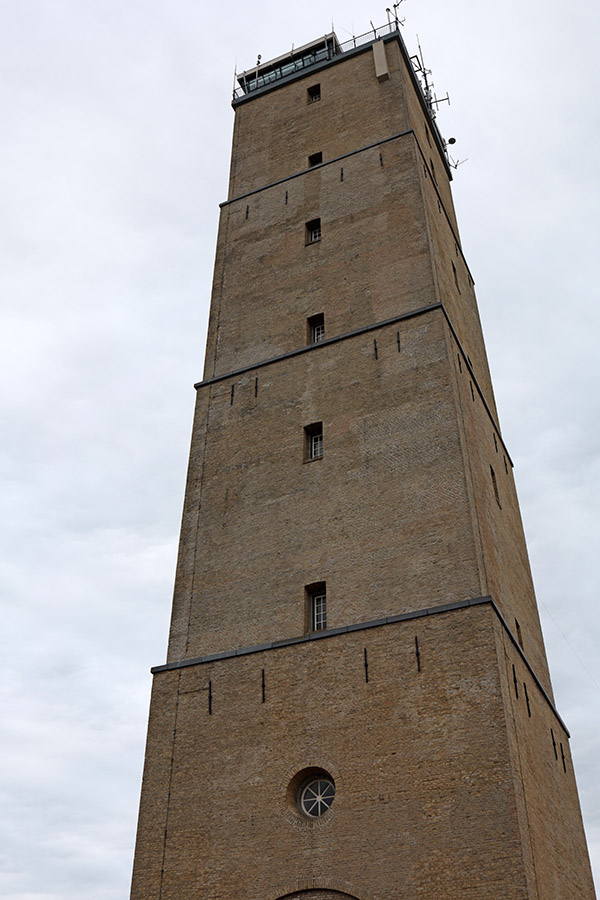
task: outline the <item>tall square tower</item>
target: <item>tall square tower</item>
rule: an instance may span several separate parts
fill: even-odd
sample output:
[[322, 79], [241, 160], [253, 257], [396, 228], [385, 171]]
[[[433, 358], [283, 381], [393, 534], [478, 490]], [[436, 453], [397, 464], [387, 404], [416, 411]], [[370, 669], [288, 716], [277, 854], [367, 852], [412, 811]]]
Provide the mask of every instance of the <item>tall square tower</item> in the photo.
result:
[[197, 385], [197, 399], [167, 661], [153, 670], [154, 681], [131, 900], [334, 900], [344, 896], [367, 900], [457, 900], [592, 900], [594, 893], [565, 727], [554, 703], [509, 456], [500, 432], [471, 275], [462, 249], [450, 189], [451, 174], [444, 143], [399, 32], [396, 22], [342, 46], [333, 34], [239, 75], [229, 192], [221, 211], [204, 377]]

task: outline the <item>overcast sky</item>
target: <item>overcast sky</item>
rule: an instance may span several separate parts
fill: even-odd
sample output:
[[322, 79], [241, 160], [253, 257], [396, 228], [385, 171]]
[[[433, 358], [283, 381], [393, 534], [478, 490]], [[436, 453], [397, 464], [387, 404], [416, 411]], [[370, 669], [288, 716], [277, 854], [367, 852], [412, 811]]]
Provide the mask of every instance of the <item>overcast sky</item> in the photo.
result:
[[[151, 679], [148, 667], [163, 663], [196, 380], [201, 377], [218, 210], [227, 190], [233, 72], [307, 42], [335, 27], [341, 41], [386, 20], [385, 8], [351, 0], [233, 3], [219, 7], [196, 0], [3, 0], [0, 4], [0, 148], [1, 446], [3, 647], [0, 831], [0, 895], [7, 900], [120, 900], [128, 896]], [[600, 404], [598, 268], [598, 69], [599, 5], [590, 2], [406, 0], [400, 8], [410, 51], [418, 35], [439, 96], [449, 92], [452, 106], [440, 109], [439, 126], [462, 160], [453, 184], [464, 249], [474, 275], [504, 435], [513, 458], [557, 702], [572, 735], [572, 747], [596, 881], [600, 886], [600, 624], [597, 611], [600, 576], [598, 409]]]

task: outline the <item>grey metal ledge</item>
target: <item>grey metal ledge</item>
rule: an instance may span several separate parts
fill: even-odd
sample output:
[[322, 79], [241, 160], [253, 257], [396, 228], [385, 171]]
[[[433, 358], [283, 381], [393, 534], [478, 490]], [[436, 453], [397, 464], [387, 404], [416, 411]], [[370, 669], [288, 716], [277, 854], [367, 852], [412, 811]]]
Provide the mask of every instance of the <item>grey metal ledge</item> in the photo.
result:
[[307, 345], [254, 363], [201, 381], [194, 384], [196, 390], [227, 380], [306, 353], [319, 351], [326, 347], [353, 337], [368, 333], [402, 321], [440, 309], [444, 316], [461, 355], [464, 364], [472, 379], [475, 388], [483, 404], [497, 437], [500, 442], [510, 464], [514, 469], [514, 464], [496, 421], [488, 404], [466, 353], [463, 348], [445, 307], [441, 301], [433, 304], [403, 313], [397, 316], [370, 324], [351, 331], [342, 333], [313, 344]]
[[356, 336], [370, 332], [404, 320], [408, 319], [439, 309], [443, 309], [443, 303], [436, 303], [427, 306], [418, 308], [378, 322], [360, 327], [349, 332], [345, 332], [326, 339], [317, 343], [310, 344], [257, 362], [204, 380], [193, 384], [196, 390], [201, 388], [269, 365], [307, 353], [321, 350], [323, 348]]
[[260, 652], [266, 652], [280, 649], [295, 645], [333, 638], [341, 635], [402, 622], [469, 608], [476, 606], [489, 604], [496, 615], [514, 647], [522, 659], [539, 690], [569, 738], [570, 733], [520, 645], [491, 595], [483, 596], [417, 610], [377, 619], [307, 634], [303, 636], [290, 638], [208, 655], [200, 657], [172, 662], [150, 668], [152, 674], [156, 674], [179, 670], [221, 660], [245, 656]]
[[270, 182], [226, 200], [218, 204], [221, 209], [225, 207], [272, 188], [286, 183], [304, 175], [311, 173], [335, 164], [348, 158], [406, 136], [412, 135], [418, 144], [418, 139], [413, 129], [409, 129], [394, 134], [362, 146], [333, 158], [325, 160], [317, 165], [306, 168], [292, 173], [273, 182]]

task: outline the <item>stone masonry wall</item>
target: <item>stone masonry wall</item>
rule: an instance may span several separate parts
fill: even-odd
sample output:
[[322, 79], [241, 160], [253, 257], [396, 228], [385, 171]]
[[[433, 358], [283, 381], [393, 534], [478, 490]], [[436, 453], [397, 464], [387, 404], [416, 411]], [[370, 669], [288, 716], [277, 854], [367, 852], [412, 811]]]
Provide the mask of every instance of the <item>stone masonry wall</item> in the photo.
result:
[[[156, 675], [143, 795], [154, 800], [142, 804], [133, 900], [228, 900], [232, 898], [277, 898], [293, 891], [315, 888], [342, 890], [365, 900], [410, 900], [435, 894], [437, 900], [522, 900], [534, 900], [527, 887], [495, 641], [494, 614], [489, 606], [481, 606]], [[317, 821], [301, 816], [289, 788], [298, 772], [318, 766], [334, 777], [337, 795], [330, 812]], [[164, 735], [173, 740], [171, 761]]]
[[[389, 79], [376, 80], [371, 48], [237, 105], [229, 198], [221, 212], [205, 369], [198, 391], [168, 652], [169, 663], [308, 635], [306, 585], [326, 582], [328, 629], [416, 611], [421, 617], [157, 672], [154, 683], [131, 900], [430, 900], [594, 900], [566, 730], [555, 711], [508, 449], [501, 438], [471, 275], [461, 249], [446, 169], [397, 40], [385, 44]], [[295, 790], [303, 773], [324, 770], [336, 781], [333, 809], [312, 821], [297, 809]], [[307, 460], [305, 428], [322, 423], [323, 456]], [[308, 347], [308, 317], [323, 313], [327, 342]], [[430, 614], [427, 609], [491, 594], [500, 614], [489, 602]], [[321, 219], [321, 240], [307, 244], [306, 222]], [[306, 87], [321, 83], [321, 100], [308, 104]], [[305, 172], [309, 154], [319, 151], [325, 164]]]
[[[168, 659], [188, 658], [302, 634], [306, 631], [304, 586], [321, 581], [327, 582], [329, 628], [481, 595], [482, 589], [455, 404], [452, 359], [448, 359], [445, 320], [440, 309], [336, 343], [321, 345], [301, 355], [200, 389], [193, 449]], [[323, 457], [306, 462], [304, 428], [315, 422], [323, 422]], [[205, 394], [210, 393], [210, 410], [205, 407]]]

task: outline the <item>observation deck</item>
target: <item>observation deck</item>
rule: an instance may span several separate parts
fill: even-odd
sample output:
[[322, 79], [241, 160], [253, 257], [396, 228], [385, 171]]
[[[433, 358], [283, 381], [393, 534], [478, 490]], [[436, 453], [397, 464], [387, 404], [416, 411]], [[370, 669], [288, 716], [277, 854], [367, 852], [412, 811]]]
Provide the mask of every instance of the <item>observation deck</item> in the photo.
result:
[[383, 26], [379, 27], [340, 43], [334, 31], [328, 34], [265, 63], [260, 62], [254, 67], [235, 75], [238, 86], [234, 88], [232, 102], [234, 106], [253, 95], [288, 81], [305, 73], [307, 69], [317, 69], [325, 66], [340, 57], [346, 56], [355, 50], [388, 36], [396, 35], [403, 45], [398, 20], [393, 20]]

